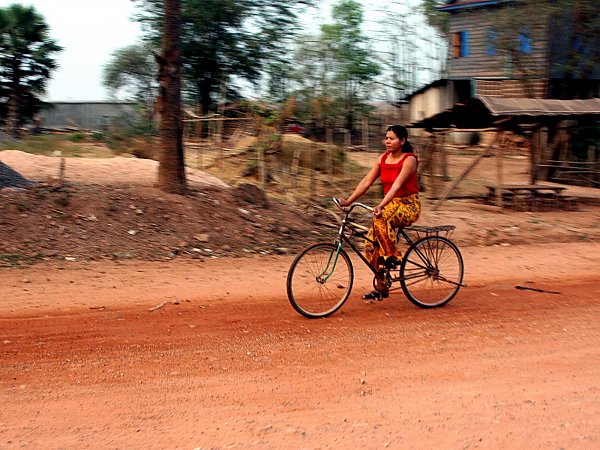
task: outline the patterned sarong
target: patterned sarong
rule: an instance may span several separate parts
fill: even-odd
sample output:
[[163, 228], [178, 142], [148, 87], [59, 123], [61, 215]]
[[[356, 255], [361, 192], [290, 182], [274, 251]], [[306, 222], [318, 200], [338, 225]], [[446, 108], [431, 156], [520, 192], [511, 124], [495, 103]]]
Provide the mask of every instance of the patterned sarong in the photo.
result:
[[365, 254], [367, 258], [371, 263], [373, 267], [378, 267], [381, 261], [380, 256], [384, 259], [394, 256], [401, 260], [402, 254], [397, 245], [397, 229], [407, 227], [414, 223], [420, 217], [421, 207], [420, 200], [418, 194], [413, 194], [409, 196], [393, 198], [392, 201], [383, 208], [381, 216], [373, 219], [373, 225], [370, 229], [367, 235], [368, 239], [376, 241], [374, 245], [369, 241], [365, 240]]

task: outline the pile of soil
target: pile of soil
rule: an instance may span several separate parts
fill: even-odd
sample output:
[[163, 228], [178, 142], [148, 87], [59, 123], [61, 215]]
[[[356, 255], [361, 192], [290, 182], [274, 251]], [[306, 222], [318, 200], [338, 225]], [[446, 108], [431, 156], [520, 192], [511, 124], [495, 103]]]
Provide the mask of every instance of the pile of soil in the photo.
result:
[[41, 183], [22, 190], [4, 190], [0, 192], [0, 261], [32, 261], [51, 258], [72, 260], [121, 259], [170, 259], [178, 257], [205, 258], [254, 253], [266, 254], [291, 252], [302, 246], [310, 231], [301, 214], [285, 205], [269, 203], [260, 190], [251, 185], [242, 185], [235, 189], [208, 187], [192, 191], [186, 196], [170, 195], [151, 187], [120, 188], [69, 183], [60, 186]]

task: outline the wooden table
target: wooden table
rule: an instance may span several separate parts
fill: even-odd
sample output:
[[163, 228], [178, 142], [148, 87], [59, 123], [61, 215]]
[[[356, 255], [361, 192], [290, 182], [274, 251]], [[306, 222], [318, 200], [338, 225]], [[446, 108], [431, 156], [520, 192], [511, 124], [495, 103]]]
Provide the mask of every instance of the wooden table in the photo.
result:
[[[560, 186], [535, 184], [530, 185], [513, 184], [515, 185], [501, 185], [499, 194], [502, 196], [503, 203], [507, 203], [513, 205], [524, 204], [528, 210], [532, 210], [535, 205], [549, 201], [550, 203], [562, 200], [562, 192], [567, 188]], [[492, 200], [496, 199], [498, 186], [492, 185], [488, 185], [488, 199]]]

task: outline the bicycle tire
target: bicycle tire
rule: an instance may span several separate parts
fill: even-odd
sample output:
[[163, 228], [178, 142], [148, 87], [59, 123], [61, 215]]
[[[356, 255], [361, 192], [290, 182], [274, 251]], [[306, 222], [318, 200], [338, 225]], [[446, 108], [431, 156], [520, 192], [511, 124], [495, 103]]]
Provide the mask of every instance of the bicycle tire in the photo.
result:
[[402, 261], [400, 272], [401, 287], [406, 297], [414, 304], [423, 308], [433, 308], [445, 305], [455, 296], [461, 287], [464, 273], [464, 266], [462, 256], [455, 244], [446, 238], [438, 236], [428, 236], [417, 241], [409, 248]]
[[299, 253], [291, 264], [287, 277], [287, 296], [293, 308], [300, 314], [308, 318], [323, 318], [335, 313], [345, 302], [349, 296], [353, 286], [354, 276], [352, 263], [346, 251], [340, 248], [336, 259], [335, 256], [338, 251], [338, 245], [331, 243], [316, 243], [306, 248]]

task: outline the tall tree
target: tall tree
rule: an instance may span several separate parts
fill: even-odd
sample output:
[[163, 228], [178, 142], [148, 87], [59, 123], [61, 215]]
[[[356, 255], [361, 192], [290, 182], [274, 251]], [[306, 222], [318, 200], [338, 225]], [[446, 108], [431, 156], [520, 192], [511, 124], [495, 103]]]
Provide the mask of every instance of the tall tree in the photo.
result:
[[294, 77], [297, 88], [294, 93], [299, 101], [299, 108], [306, 110], [310, 108], [312, 117], [316, 124], [326, 125], [322, 121], [331, 122], [337, 118], [347, 130], [353, 130], [355, 118], [367, 109], [367, 104], [373, 85], [373, 81], [382, 71], [375, 58], [361, 29], [363, 21], [363, 9], [361, 4], [354, 0], [341, 0], [332, 7], [332, 23], [322, 25], [318, 36], [304, 36], [296, 51], [294, 58]]
[[158, 187], [164, 191], [179, 194], [185, 194], [187, 190], [184, 161], [183, 136], [183, 127], [181, 105], [181, 53], [180, 49], [181, 9], [180, 0], [164, 0], [164, 15], [162, 55], [156, 57], [159, 64], [159, 98], [157, 102], [160, 119], [160, 147], [159, 158]]
[[32, 8], [15, 4], [5, 8], [0, 8], [0, 104], [6, 104], [4, 110], [0, 112], [4, 118], [4, 127], [8, 133], [16, 137], [19, 133], [20, 126], [33, 116], [39, 108], [41, 103], [38, 96], [44, 93], [46, 84], [52, 72], [57, 66], [54, 55], [63, 49], [49, 35], [49, 29], [43, 17]]
[[[182, 54], [182, 75], [184, 79], [184, 92], [206, 110], [213, 106], [224, 82], [229, 84], [228, 92], [235, 93], [235, 79], [243, 79], [252, 82], [259, 82], [267, 64], [285, 55], [288, 50], [285, 43], [289, 41], [299, 26], [297, 18], [302, 6], [312, 4], [315, 0], [181, 0], [182, 18], [181, 50]], [[160, 38], [162, 18], [162, 0], [144, 0], [138, 19], [143, 25], [148, 40], [155, 41]]]
[[366, 100], [366, 92], [365, 88], [381, 72], [381, 68], [372, 56], [372, 52], [367, 45], [367, 39], [361, 31], [364, 16], [362, 4], [354, 0], [341, 0], [333, 6], [332, 15], [333, 23], [321, 26], [322, 36], [333, 52], [334, 64], [334, 71], [336, 75], [336, 81], [342, 88], [338, 99], [345, 117], [345, 127], [349, 130], [353, 130], [354, 119]]
[[133, 45], [116, 50], [103, 70], [103, 85], [117, 98], [121, 92], [127, 92], [126, 96], [128, 100], [136, 101], [146, 106], [153, 104], [156, 97], [157, 82], [156, 81], [156, 64], [154, 56], [155, 53], [152, 47], [146, 44], [133, 44]]

